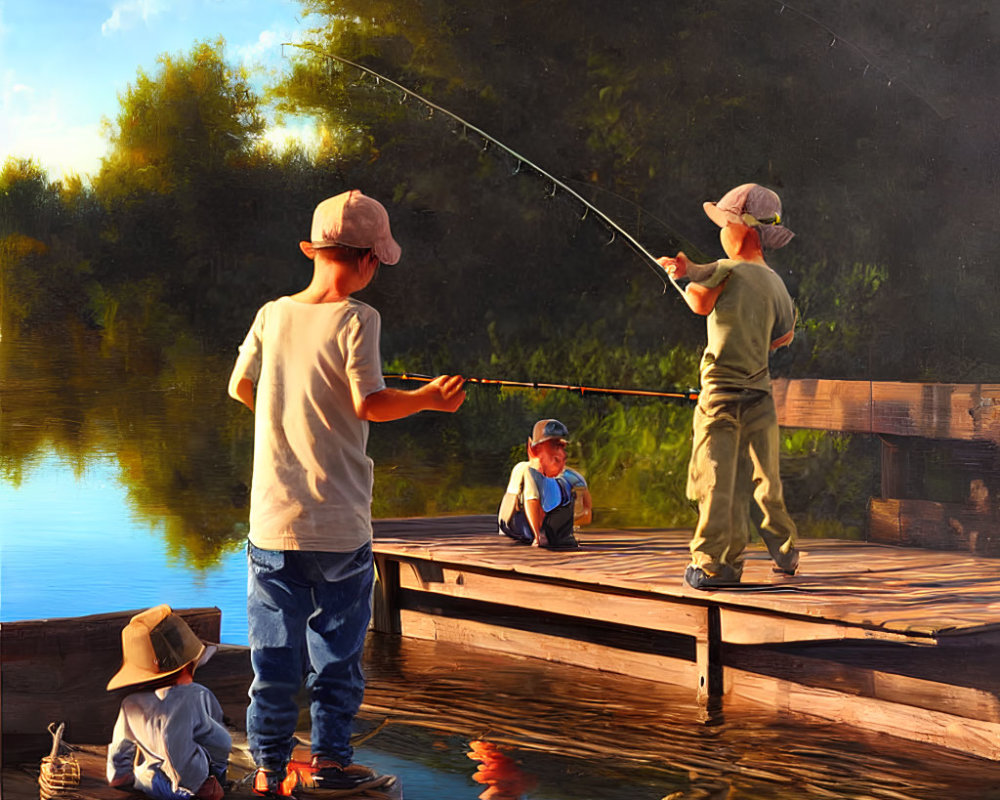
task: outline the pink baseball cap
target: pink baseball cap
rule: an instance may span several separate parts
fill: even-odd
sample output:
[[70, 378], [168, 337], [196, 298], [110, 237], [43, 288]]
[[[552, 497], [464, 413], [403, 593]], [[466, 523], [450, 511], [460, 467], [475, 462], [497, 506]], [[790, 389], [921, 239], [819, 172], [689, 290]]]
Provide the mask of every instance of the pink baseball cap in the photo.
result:
[[314, 212], [311, 231], [311, 241], [314, 248], [320, 249], [338, 246], [344, 246], [362, 249], [372, 249], [381, 263], [388, 265], [397, 264], [401, 255], [401, 248], [392, 236], [387, 212], [381, 203], [363, 194], [360, 190], [354, 189], [326, 199], [318, 204]]
[[779, 196], [771, 190], [754, 183], [748, 183], [736, 187], [725, 194], [717, 203], [706, 202], [702, 205], [707, 215], [722, 229], [729, 223], [743, 224], [757, 229], [764, 247], [770, 249], [777, 249], [788, 243], [795, 234], [781, 224], [781, 202]]

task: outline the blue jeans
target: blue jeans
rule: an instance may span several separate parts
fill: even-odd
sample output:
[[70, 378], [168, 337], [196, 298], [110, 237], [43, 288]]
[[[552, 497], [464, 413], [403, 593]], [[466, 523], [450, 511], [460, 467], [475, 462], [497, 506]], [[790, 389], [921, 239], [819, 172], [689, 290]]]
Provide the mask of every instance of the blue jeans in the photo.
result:
[[247, 714], [248, 745], [256, 764], [268, 770], [283, 773], [296, 742], [294, 735], [300, 713], [295, 697], [304, 681], [310, 692], [312, 753], [348, 765], [354, 756], [350, 741], [353, 720], [360, 707], [364, 692], [362, 661], [364, 642], [371, 615], [371, 595], [374, 573], [371, 545], [366, 544], [353, 553], [263, 550], [248, 543], [248, 629], [254, 675]]
[[[152, 778], [151, 785], [147, 788], [143, 787], [143, 793], [150, 795], [155, 800], [190, 800], [197, 797], [196, 793], [200, 787], [193, 791], [180, 787], [178, 791], [174, 791], [171, 781], [162, 771], [156, 769]], [[210, 765], [209, 775], [215, 775], [221, 785], [225, 787], [226, 779], [226, 768], [217, 769]]]

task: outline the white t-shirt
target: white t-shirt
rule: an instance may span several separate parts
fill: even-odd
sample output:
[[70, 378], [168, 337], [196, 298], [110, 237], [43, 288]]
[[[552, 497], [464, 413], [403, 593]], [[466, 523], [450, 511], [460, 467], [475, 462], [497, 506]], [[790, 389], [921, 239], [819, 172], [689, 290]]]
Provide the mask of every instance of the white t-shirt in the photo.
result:
[[[562, 494], [557, 482], [540, 474], [541, 480], [536, 482], [530, 468], [530, 462], [526, 461], [517, 463], [512, 470], [507, 488], [498, 513], [498, 519], [509, 520], [514, 510], [522, 507], [525, 500], [539, 500], [544, 512], [549, 512], [562, 502]], [[559, 477], [565, 477], [573, 489], [587, 488], [586, 482], [581, 474], [569, 468], [565, 468]]]
[[284, 296], [261, 307], [242, 346], [228, 386], [232, 397], [241, 379], [250, 379], [256, 386], [254, 457], [249, 539], [262, 549], [351, 552], [371, 540], [371, 500], [374, 466], [366, 454], [369, 425], [355, 415], [352, 390], [362, 398], [385, 388], [379, 351], [380, 317], [375, 308], [353, 298], [332, 303], [306, 304]]

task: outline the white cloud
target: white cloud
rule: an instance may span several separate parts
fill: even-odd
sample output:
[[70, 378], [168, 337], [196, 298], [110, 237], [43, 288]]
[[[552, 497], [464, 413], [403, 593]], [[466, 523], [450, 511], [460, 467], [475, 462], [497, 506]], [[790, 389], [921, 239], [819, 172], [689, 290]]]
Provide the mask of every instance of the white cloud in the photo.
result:
[[248, 44], [236, 45], [231, 45], [229, 49], [233, 57], [246, 67], [251, 68], [259, 67], [272, 68], [278, 68], [287, 56], [282, 44], [288, 42], [296, 42], [302, 37], [297, 33], [285, 28], [273, 27], [261, 32], [256, 40]]
[[64, 111], [64, 105], [54, 93], [42, 94], [32, 87], [18, 81], [13, 71], [7, 70], [0, 77], [0, 157], [31, 158], [41, 165], [53, 180], [72, 172], [92, 175], [96, 173], [107, 146], [99, 124], [69, 124]]
[[123, 0], [115, 5], [109, 18], [102, 23], [102, 34], [107, 36], [120, 31], [128, 30], [134, 27], [140, 22], [147, 25], [151, 18], [161, 13], [165, 9], [162, 0]]
[[254, 62], [263, 54], [267, 53], [282, 41], [281, 35], [277, 31], [271, 30], [265, 30], [260, 33], [257, 41], [250, 44], [241, 45], [234, 48], [234, 54], [243, 64], [248, 65]]

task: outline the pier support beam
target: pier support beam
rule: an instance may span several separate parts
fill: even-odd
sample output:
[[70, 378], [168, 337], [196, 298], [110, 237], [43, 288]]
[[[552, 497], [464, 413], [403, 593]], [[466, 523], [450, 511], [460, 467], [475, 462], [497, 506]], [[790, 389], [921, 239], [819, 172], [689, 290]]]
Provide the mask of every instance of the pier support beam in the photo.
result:
[[371, 628], [379, 633], [400, 634], [402, 630], [400, 615], [400, 563], [397, 559], [375, 554], [376, 578], [374, 589]]
[[698, 697], [700, 702], [710, 707], [720, 703], [724, 690], [723, 677], [721, 620], [720, 609], [714, 605], [709, 605], [704, 608], [704, 623], [696, 638], [696, 656], [698, 675]]

